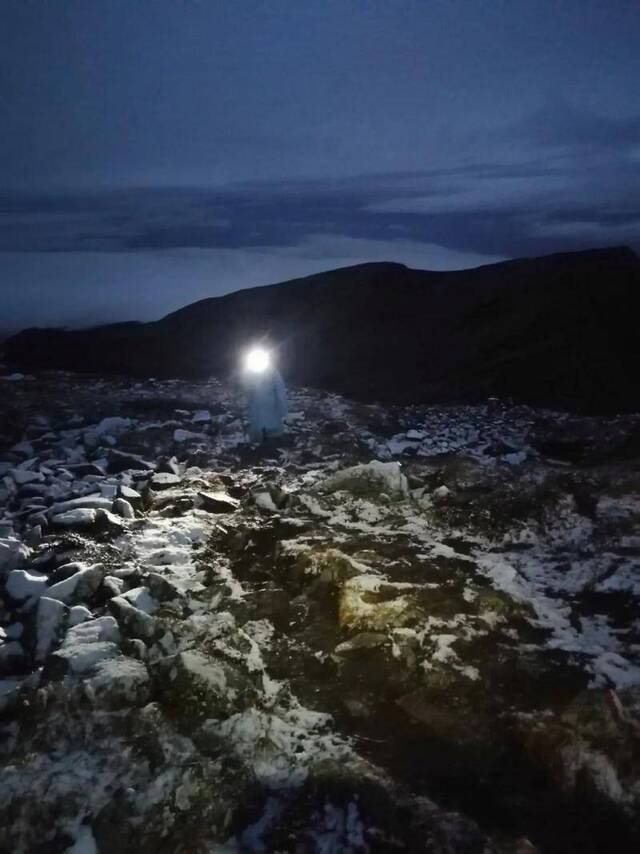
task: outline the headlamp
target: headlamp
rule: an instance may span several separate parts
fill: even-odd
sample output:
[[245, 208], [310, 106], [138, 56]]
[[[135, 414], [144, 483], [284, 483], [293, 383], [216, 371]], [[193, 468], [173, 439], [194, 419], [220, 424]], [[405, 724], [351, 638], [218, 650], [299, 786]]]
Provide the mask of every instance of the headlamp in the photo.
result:
[[271, 364], [271, 354], [263, 348], [259, 347], [255, 347], [247, 352], [244, 359], [244, 367], [247, 372], [252, 373], [260, 373], [266, 370]]

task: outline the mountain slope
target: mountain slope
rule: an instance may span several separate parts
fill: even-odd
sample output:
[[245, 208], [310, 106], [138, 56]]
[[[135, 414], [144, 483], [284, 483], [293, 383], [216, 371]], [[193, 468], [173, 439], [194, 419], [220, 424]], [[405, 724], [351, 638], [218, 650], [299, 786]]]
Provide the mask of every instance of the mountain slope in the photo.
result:
[[531, 403], [587, 411], [640, 410], [640, 394], [635, 380], [640, 366], [635, 320], [640, 312], [640, 261], [631, 250], [620, 248], [588, 251], [506, 262], [465, 271], [433, 272], [412, 270], [399, 264], [375, 263], [340, 269], [274, 285], [250, 289], [194, 303], [154, 323], [113, 325], [85, 331], [26, 330], [5, 343], [9, 362], [28, 367], [51, 367], [92, 372], [164, 377], [226, 375], [234, 371], [240, 349], [259, 338], [278, 348], [284, 372], [291, 381], [349, 394], [362, 399], [407, 402], [455, 402], [480, 400], [490, 395], [507, 396]]

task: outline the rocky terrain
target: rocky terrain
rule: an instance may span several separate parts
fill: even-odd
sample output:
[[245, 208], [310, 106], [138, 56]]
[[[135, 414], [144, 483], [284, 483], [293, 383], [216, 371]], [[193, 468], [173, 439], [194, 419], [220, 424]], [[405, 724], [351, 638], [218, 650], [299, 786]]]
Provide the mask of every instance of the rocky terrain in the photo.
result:
[[238, 353], [248, 342], [264, 340], [279, 351], [279, 361], [290, 382], [325, 389], [367, 402], [374, 400], [390, 403], [479, 403], [491, 396], [508, 397], [527, 404], [593, 414], [640, 411], [640, 350], [636, 323], [640, 312], [640, 260], [631, 249], [620, 247], [519, 259], [467, 270], [439, 272], [416, 270], [394, 263], [363, 264], [199, 301], [151, 323], [123, 323], [86, 330], [30, 329], [6, 341], [6, 354], [15, 370], [54, 368], [108, 375], [118, 374], [140, 377], [189, 378], [231, 375], [236, 368]]
[[512, 854], [638, 851], [640, 839], [640, 416], [576, 417], [493, 400], [474, 405], [381, 407], [303, 388], [292, 388], [288, 436], [261, 450], [244, 442], [241, 394], [217, 381], [103, 379], [51, 372], [28, 375], [0, 370], [0, 716], [0, 852], [142, 854], [261, 852], [429, 852], [433, 854]]

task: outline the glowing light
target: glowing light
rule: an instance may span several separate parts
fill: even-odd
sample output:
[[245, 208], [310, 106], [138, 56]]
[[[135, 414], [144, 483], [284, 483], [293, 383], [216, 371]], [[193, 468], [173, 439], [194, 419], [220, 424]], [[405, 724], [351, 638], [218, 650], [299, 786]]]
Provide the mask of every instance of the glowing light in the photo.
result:
[[271, 356], [266, 350], [260, 347], [255, 347], [247, 352], [245, 356], [245, 368], [248, 372], [257, 373], [265, 371], [271, 365]]

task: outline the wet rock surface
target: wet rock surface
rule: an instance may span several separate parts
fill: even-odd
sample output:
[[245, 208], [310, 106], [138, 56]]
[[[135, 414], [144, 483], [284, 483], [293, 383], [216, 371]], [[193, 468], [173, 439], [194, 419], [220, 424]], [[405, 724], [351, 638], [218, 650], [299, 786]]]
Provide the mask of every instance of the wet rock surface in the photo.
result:
[[381, 408], [306, 389], [292, 389], [290, 427], [284, 440], [258, 449], [244, 443], [241, 397], [219, 382], [104, 380], [49, 372], [6, 383], [0, 454], [0, 852], [16, 852], [370, 852], [632, 852], [640, 846], [640, 464], [637, 447], [640, 416], [583, 419], [490, 401], [478, 406]]

